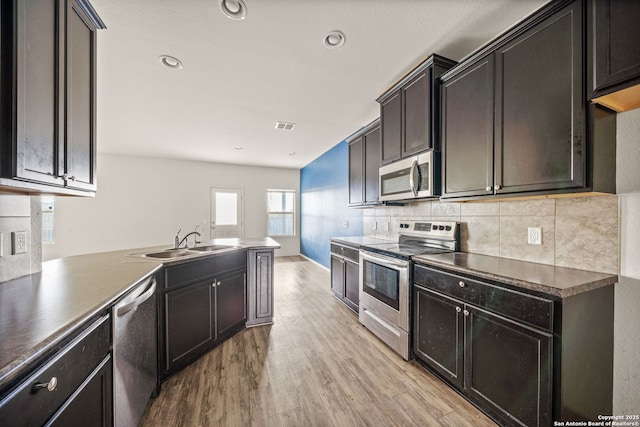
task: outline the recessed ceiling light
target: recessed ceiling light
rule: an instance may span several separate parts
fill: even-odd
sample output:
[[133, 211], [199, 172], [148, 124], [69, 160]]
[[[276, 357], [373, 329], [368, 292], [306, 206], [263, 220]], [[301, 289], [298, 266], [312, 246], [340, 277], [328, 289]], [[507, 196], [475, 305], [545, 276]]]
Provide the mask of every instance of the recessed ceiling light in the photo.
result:
[[329, 49], [333, 49], [341, 47], [345, 43], [346, 39], [345, 34], [340, 31], [331, 31], [324, 37], [323, 42], [325, 47]]
[[289, 155], [292, 156], [296, 155], [298, 153], [294, 152], [289, 152]]
[[184, 67], [183, 66], [182, 62], [178, 59], [172, 56], [168, 55], [160, 55], [159, 58], [160, 62], [167, 67], [174, 69], [181, 69]]
[[219, 6], [222, 12], [229, 18], [236, 20], [241, 20], [245, 18], [247, 14], [247, 8], [243, 0], [219, 0]]
[[244, 147], [239, 146], [235, 146], [237, 147], [234, 147], [234, 149], [239, 151], [244, 149], [242, 148]]

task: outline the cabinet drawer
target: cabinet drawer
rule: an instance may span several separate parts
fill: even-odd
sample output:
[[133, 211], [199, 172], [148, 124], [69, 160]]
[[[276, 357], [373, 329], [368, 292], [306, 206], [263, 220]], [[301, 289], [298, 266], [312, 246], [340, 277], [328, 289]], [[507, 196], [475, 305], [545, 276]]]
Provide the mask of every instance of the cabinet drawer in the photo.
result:
[[476, 280], [422, 266], [416, 265], [414, 269], [414, 283], [440, 292], [444, 294], [492, 311], [502, 315], [549, 332], [553, 332], [553, 300], [539, 297], [508, 289]]
[[185, 284], [192, 283], [211, 277], [227, 271], [246, 269], [247, 259], [247, 253], [245, 249], [232, 252], [224, 253], [207, 258], [193, 261], [179, 265], [167, 267], [165, 271], [166, 278], [165, 283], [166, 288], [174, 287]]
[[[0, 425], [22, 425], [26, 426], [41, 425], [49, 419], [75, 391], [100, 363], [110, 351], [111, 335], [111, 322], [108, 314], [95, 322], [54, 356], [51, 360], [33, 374], [8, 395], [0, 404]], [[46, 383], [55, 377], [58, 385], [53, 391], [43, 388], [35, 389], [33, 385]]]
[[342, 245], [331, 243], [331, 253], [337, 255], [342, 256], [355, 262], [359, 262], [359, 250], [357, 249]]

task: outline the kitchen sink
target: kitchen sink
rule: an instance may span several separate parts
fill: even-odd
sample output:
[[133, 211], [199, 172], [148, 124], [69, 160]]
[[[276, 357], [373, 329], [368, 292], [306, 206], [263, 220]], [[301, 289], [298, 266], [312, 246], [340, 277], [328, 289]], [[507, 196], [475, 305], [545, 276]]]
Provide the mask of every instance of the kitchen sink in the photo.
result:
[[197, 247], [189, 248], [190, 251], [198, 251], [202, 252], [217, 251], [217, 250], [233, 248], [235, 246], [227, 245], [209, 245], [205, 246], [201, 246]]
[[158, 258], [164, 259], [181, 257], [190, 255], [194, 255], [185, 249], [168, 249], [163, 251], [151, 253], [144, 254], [145, 257]]

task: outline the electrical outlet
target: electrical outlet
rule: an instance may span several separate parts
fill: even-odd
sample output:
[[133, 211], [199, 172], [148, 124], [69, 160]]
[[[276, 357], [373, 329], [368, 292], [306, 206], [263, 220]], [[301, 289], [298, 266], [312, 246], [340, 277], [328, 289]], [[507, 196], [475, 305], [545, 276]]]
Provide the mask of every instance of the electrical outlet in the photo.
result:
[[348, 221], [344, 221], [343, 224], [343, 228], [348, 228], [349, 224]]
[[12, 253], [13, 255], [25, 253], [27, 252], [27, 243], [26, 238], [27, 234], [26, 231], [21, 231], [17, 232], [12, 232]]
[[542, 243], [542, 228], [538, 227], [529, 227], [528, 230], [528, 244], [535, 245], [541, 245]]
[[377, 228], [377, 221], [374, 221], [373, 223], [372, 230], [377, 230], [378, 226]]
[[390, 222], [388, 221], [387, 220], [384, 224], [384, 231], [388, 232], [390, 229]]

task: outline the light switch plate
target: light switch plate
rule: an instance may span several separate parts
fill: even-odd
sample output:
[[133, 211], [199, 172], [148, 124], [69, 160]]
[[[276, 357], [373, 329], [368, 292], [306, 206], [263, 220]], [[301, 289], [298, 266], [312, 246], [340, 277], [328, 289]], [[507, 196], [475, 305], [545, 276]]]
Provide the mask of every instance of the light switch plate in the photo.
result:
[[0, 257], [1, 259], [4, 255], [3, 253], [4, 245], [4, 237], [3, 233], [0, 233]]
[[16, 232], [12, 232], [12, 253], [13, 255], [25, 253], [27, 252], [27, 246], [26, 235], [27, 235], [26, 231], [20, 231]]
[[542, 229], [539, 227], [529, 227], [528, 230], [528, 244], [535, 245], [541, 245], [542, 243]]

